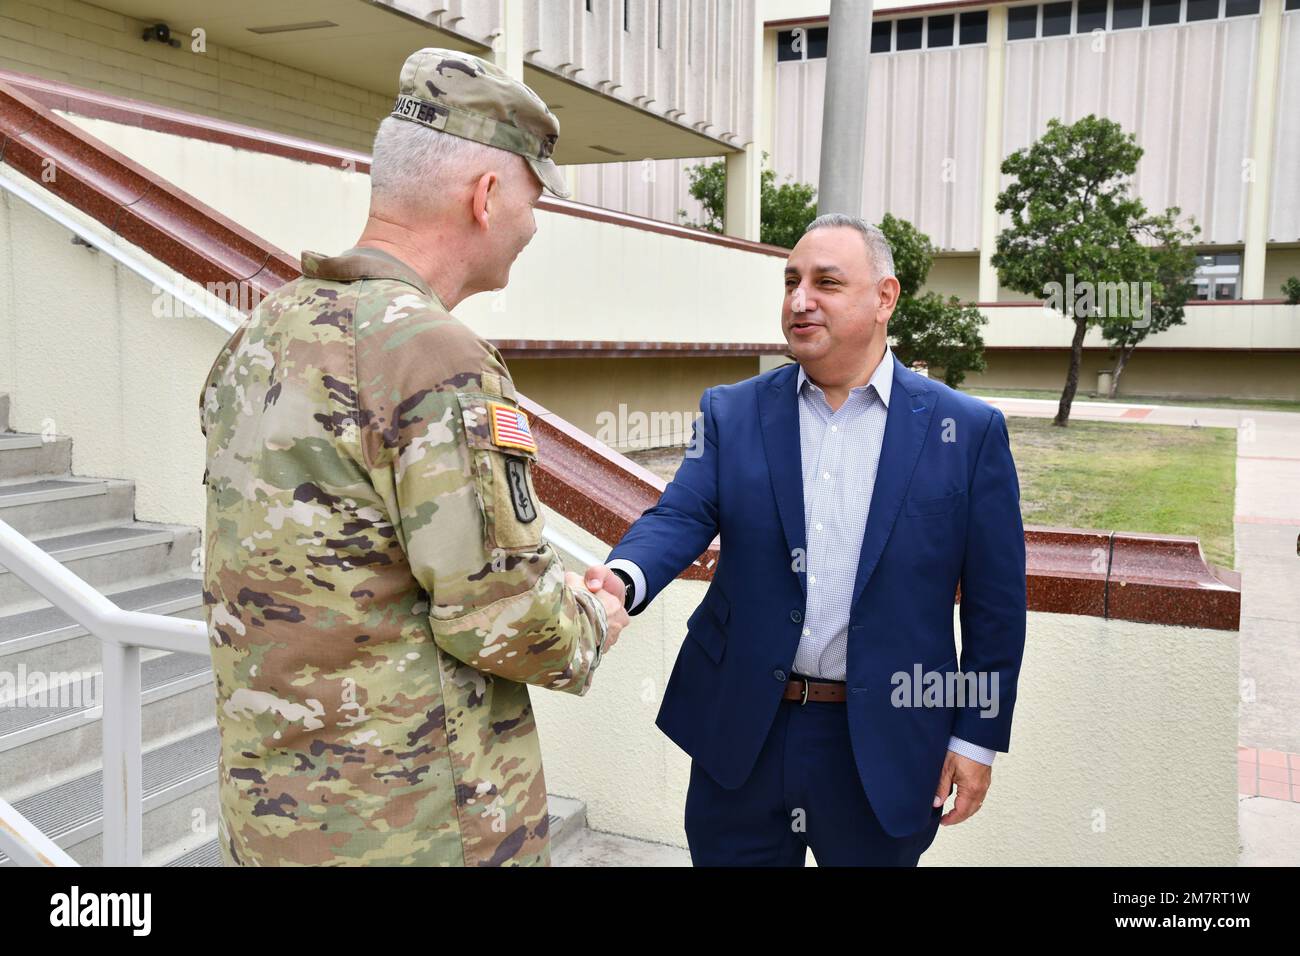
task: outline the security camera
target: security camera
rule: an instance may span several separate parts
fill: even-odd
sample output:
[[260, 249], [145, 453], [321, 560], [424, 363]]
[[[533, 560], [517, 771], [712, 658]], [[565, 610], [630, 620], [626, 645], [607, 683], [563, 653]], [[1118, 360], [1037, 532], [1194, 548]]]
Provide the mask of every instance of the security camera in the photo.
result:
[[146, 42], [153, 40], [160, 42], [172, 47], [180, 47], [180, 41], [172, 37], [170, 27], [164, 23], [158, 23], [145, 29], [142, 35], [142, 39]]

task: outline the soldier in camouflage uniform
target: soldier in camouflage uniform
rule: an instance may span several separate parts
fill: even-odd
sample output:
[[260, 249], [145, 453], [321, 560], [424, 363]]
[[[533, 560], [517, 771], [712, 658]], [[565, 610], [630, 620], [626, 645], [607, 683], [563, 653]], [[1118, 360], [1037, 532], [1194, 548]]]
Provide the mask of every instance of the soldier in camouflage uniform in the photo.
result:
[[462, 138], [495, 149], [450, 144], [495, 166], [453, 169], [442, 181], [419, 183], [441, 204], [436, 217], [414, 196], [393, 198], [394, 162], [412, 153], [376, 143], [371, 217], [357, 247], [334, 258], [304, 252], [303, 276], [265, 299], [218, 355], [201, 394], [208, 505], [204, 576], [220, 735], [220, 845], [227, 865], [341, 864], [480, 865], [549, 863], [547, 796], [528, 684], [581, 695], [627, 617], [615, 581], [587, 590], [542, 539], [543, 518], [530, 473], [538, 452], [501, 355], [448, 312], [465, 295], [504, 283], [510, 263], [535, 230], [531, 207], [544, 185], [563, 194], [563, 179], [550, 158], [559, 124], [535, 93], [490, 64], [461, 52], [425, 49], [407, 59], [389, 135]]

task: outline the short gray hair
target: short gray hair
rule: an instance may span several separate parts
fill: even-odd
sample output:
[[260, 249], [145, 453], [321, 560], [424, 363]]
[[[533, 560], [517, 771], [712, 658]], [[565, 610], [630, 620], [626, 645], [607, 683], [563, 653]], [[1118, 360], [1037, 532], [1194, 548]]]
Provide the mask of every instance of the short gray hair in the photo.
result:
[[477, 170], [500, 165], [512, 154], [507, 151], [426, 127], [416, 123], [390, 116], [381, 121], [374, 141], [370, 175], [372, 205], [401, 205], [428, 195], [430, 187], [454, 178], [465, 178]]
[[805, 234], [818, 229], [837, 227], [847, 227], [855, 229], [862, 235], [876, 279], [895, 276], [892, 251], [888, 241], [880, 229], [867, 223], [864, 219], [840, 213], [827, 213], [816, 217], [805, 229]]

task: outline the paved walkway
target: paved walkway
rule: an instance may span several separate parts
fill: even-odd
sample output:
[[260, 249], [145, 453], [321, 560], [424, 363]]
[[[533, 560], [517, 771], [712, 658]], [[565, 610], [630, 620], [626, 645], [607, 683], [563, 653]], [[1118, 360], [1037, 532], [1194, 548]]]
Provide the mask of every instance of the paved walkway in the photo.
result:
[[[1300, 744], [1300, 556], [1297, 552], [1300, 529], [1300, 413], [1245, 409], [1130, 404], [1077, 401], [1072, 405], [1071, 418], [1135, 423], [1234, 428], [1238, 433], [1234, 526], [1236, 570], [1242, 573], [1240, 636], [1239, 776], [1242, 864], [1251, 865], [1300, 862]], [[984, 397], [1008, 415], [1054, 417], [1057, 401]], [[1268, 779], [1279, 772], [1292, 774], [1288, 783]]]

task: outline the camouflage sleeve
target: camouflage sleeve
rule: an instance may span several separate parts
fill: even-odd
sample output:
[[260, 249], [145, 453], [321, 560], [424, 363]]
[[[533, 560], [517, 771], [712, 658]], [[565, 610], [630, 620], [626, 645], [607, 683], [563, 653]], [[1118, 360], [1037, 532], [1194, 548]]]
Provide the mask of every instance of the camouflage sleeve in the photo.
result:
[[589, 688], [607, 630], [604, 608], [592, 594], [566, 586], [562, 560], [542, 538], [544, 520], [532, 481], [536, 450], [498, 445], [491, 430], [491, 404], [517, 408], [512, 385], [497, 351], [450, 316], [431, 312], [427, 317], [404, 316], [399, 334], [358, 337], [357, 371], [365, 463], [378, 490], [386, 487], [395, 526], [414, 576], [429, 596], [428, 614], [435, 641], [446, 652], [476, 669], [511, 680], [582, 695]]

